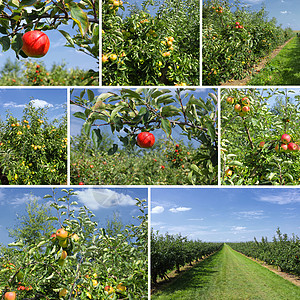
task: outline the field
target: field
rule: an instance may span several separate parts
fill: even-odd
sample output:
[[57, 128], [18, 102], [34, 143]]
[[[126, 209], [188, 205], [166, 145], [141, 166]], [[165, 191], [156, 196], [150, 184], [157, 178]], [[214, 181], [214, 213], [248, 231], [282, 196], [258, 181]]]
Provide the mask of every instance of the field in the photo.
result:
[[[176, 278], [169, 281], [166, 285], [161, 284], [162, 288], [157, 285], [153, 284], [156, 288], [156, 292], [152, 295], [151, 299], [189, 299], [193, 298], [200, 299], [293, 299], [300, 299], [300, 287], [284, 279], [256, 262], [237, 252], [231, 249], [237, 245], [232, 242], [231, 247], [227, 244], [224, 244], [221, 249], [212, 255], [199, 262], [189, 270], [181, 274]], [[297, 241], [295, 237], [294, 240], [286, 238], [282, 239], [280, 235], [278, 240], [269, 244], [283, 258], [284, 253], [293, 259], [291, 256], [299, 253], [299, 248], [290, 248], [292, 245], [297, 246]], [[262, 256], [264, 252], [262, 248], [261, 252]], [[292, 254], [288, 252], [292, 249]], [[265, 246], [267, 241], [264, 241]]]
[[[253, 72], [254, 65], [258, 64], [260, 60], [277, 48], [296, 34], [289, 28], [284, 29], [276, 25], [276, 20], [273, 18], [269, 20], [264, 8], [258, 11], [252, 11], [241, 4], [237, 2], [231, 3], [227, 1], [217, 1], [205, 0], [203, 6], [203, 36], [202, 40], [203, 46], [202, 80], [204, 85], [218, 85], [235, 80], [242, 79]], [[273, 80], [272, 85], [276, 83]], [[292, 59], [291, 55], [287, 56]]]
[[[72, 137], [71, 146], [71, 184], [104, 184], [171, 184], [217, 184], [217, 132], [216, 95], [214, 90], [208, 90], [203, 93], [197, 90], [177, 89], [138, 89], [132, 90], [124, 89], [114, 89], [99, 95], [90, 90], [79, 90], [72, 96], [71, 101], [74, 113], [71, 123], [82, 127], [78, 135]], [[137, 143], [141, 134], [153, 138], [153, 144], [145, 145]], [[75, 121], [80, 119], [80, 123]]]

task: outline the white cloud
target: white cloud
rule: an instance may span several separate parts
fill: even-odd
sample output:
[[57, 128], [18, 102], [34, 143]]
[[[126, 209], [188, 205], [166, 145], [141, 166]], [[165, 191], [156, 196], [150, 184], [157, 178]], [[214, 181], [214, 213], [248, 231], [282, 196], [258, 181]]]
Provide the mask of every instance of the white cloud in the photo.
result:
[[91, 188], [86, 190], [77, 192], [77, 196], [80, 201], [89, 208], [92, 209], [96, 210], [100, 208], [109, 208], [115, 206], [131, 206], [136, 204], [136, 202], [131, 196], [123, 194], [124, 193], [118, 193], [109, 189], [93, 189]]
[[246, 218], [247, 219], [259, 219], [264, 218], [264, 211], [262, 210], [259, 210], [255, 211], [246, 211], [236, 212], [233, 214], [238, 216], [238, 219]]
[[183, 207], [179, 207], [177, 208], [172, 208], [168, 210], [173, 213], [188, 211], [192, 209], [191, 208]]
[[32, 104], [32, 106], [36, 108], [40, 108], [53, 107], [53, 105], [43, 100], [38, 99], [34, 99], [32, 100], [28, 103]]
[[24, 104], [18, 104], [15, 102], [11, 101], [9, 102], [3, 103], [3, 107], [7, 108], [11, 107], [16, 108], [24, 108], [27, 106]]
[[196, 218], [192, 219], [187, 219], [190, 221], [202, 221], [205, 219], [203, 218]]
[[281, 14], [288, 14], [290, 12], [286, 11], [280, 11]]
[[161, 206], [155, 206], [152, 210], [151, 212], [154, 214], [159, 214], [163, 212], [164, 212], [164, 208]]
[[25, 194], [21, 197], [15, 197], [17, 198], [10, 199], [9, 203], [13, 205], [21, 205], [25, 203], [29, 202], [35, 199], [39, 201], [42, 201], [42, 198], [38, 196], [31, 194], [27, 194], [29, 193]]
[[234, 231], [242, 231], [246, 229], [246, 227], [238, 226], [232, 226], [231, 230]]
[[282, 205], [294, 203], [300, 203], [300, 194], [297, 190], [293, 189], [290, 189], [280, 193], [276, 192], [275, 191], [273, 195], [259, 195], [258, 198], [259, 201], [268, 202], [270, 203]]

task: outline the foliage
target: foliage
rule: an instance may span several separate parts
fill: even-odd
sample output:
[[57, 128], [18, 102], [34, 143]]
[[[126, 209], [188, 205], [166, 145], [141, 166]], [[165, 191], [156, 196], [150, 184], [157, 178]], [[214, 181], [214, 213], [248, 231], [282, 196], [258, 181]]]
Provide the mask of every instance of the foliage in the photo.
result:
[[37, 63], [32, 60], [28, 59], [24, 60], [12, 62], [8, 59], [0, 73], [0, 85], [7, 86], [65, 86], [94, 85], [98, 85], [98, 78], [93, 76], [93, 73], [87, 71], [83, 71], [77, 68], [75, 69], [68, 69], [65, 63], [57, 64], [52, 65], [51, 69], [47, 69], [43, 62], [40, 61]]
[[282, 44], [294, 35], [293, 31], [290, 28], [284, 29], [276, 25], [276, 18], [268, 20], [266, 11], [263, 7], [258, 11], [251, 11], [238, 1], [231, 2], [223, 0], [205, 0], [203, 6], [203, 28], [202, 32], [203, 40], [203, 68], [202, 75], [204, 85], [217, 85], [232, 79], [240, 79], [244, 77], [253, 65], [257, 63], [260, 59], [269, 53], [278, 46]]
[[[23, 45], [22, 36], [25, 32], [32, 30], [39, 30], [46, 32], [49, 30], [57, 30], [65, 37], [67, 44], [66, 46], [76, 49], [92, 57], [98, 61], [99, 57], [99, 0], [89, 0], [73, 1], [69, 0], [39, 1], [30, 0], [16, 1], [4, 0], [0, 2], [0, 41], [3, 53], [11, 48], [16, 54], [17, 58], [21, 57], [28, 58], [21, 49]], [[67, 25], [72, 20], [72, 26], [77, 32], [72, 36], [64, 30], [60, 29], [63, 25]], [[98, 73], [90, 69], [90, 76], [98, 78]]]
[[[129, 5], [128, 2], [104, 0], [102, 7], [102, 37], [103, 41], [102, 58], [102, 85], [119, 85], [123, 86], [136, 85], [199, 85], [199, 59], [200, 31], [199, 0], [187, 0], [181, 1], [173, 0], [155, 1], [151, 0], [143, 1], [141, 10], [137, 9], [136, 5]], [[129, 14], [123, 18], [118, 12], [120, 8]], [[156, 12], [154, 16], [149, 13], [150, 9]], [[124, 4], [127, 4], [128, 11], [126, 11]]]
[[33, 244], [37, 244], [41, 239], [44, 236], [50, 235], [54, 229], [53, 222], [50, 217], [52, 217], [50, 209], [45, 205], [40, 205], [35, 197], [26, 205], [26, 214], [22, 215], [17, 215], [18, 224], [13, 228], [9, 228], [9, 236], [17, 240], [22, 240], [28, 245]]
[[202, 259], [216, 251], [217, 251], [221, 248], [223, 244], [219, 243], [203, 242], [199, 240], [189, 240], [185, 237], [181, 236], [181, 234], [176, 235], [164, 234], [166, 235], [161, 235], [156, 232], [152, 230], [151, 235], [151, 278], [152, 282], [156, 283], [158, 277], [163, 278], [167, 277], [167, 272], [172, 270], [172, 269], [176, 268], [178, 273], [180, 271], [180, 267], [195, 261]]
[[[221, 134], [222, 184], [249, 185], [295, 185], [299, 184], [299, 176], [300, 166], [299, 151], [287, 151], [281, 150], [281, 136], [286, 133], [290, 135], [294, 143], [299, 145], [300, 138], [299, 134], [300, 130], [299, 125], [299, 107], [300, 103], [298, 95], [294, 95], [294, 103], [291, 96], [295, 93], [291, 90], [267, 89], [223, 89], [221, 95], [221, 107], [222, 112], [221, 127], [222, 129]], [[250, 112], [242, 116], [234, 110], [234, 106], [239, 103], [243, 97], [247, 97], [250, 101]], [[277, 97], [277, 101], [273, 108], [269, 106], [268, 102], [271, 97]], [[234, 104], [228, 104], [226, 100], [230, 97], [234, 99]], [[258, 146], [261, 142], [265, 142], [263, 147]], [[277, 147], [280, 149], [276, 152]]]
[[[64, 227], [68, 232], [67, 244], [61, 247], [58, 240], [51, 241], [50, 236], [43, 236], [35, 245], [29, 245], [20, 240], [9, 244], [9, 251], [3, 247], [0, 254], [2, 263], [0, 273], [0, 288], [3, 294], [8, 290], [17, 290], [17, 299], [23, 299], [28, 298], [61, 299], [65, 297], [59, 297], [59, 292], [66, 288], [66, 299], [147, 299], [147, 238], [148, 226], [145, 200], [136, 199], [136, 207], [141, 212], [135, 224], [129, 224], [123, 231], [116, 235], [108, 235], [103, 228], [99, 228], [97, 223], [94, 219], [95, 215], [87, 207], [78, 207], [76, 201], [72, 201], [74, 194], [73, 190], [62, 190], [65, 196], [57, 198], [55, 190], [52, 195], [45, 195], [45, 199], [52, 202], [51, 206], [58, 212], [58, 218], [51, 217], [57, 224], [58, 228]], [[105, 291], [105, 286], [111, 286], [112, 293]], [[62, 263], [61, 257], [62, 253], [67, 254]], [[71, 236], [76, 233], [79, 239]], [[17, 276], [21, 271], [24, 276]]]
[[[77, 184], [79, 180], [84, 183], [97, 184], [197, 184], [217, 184], [217, 115], [216, 110], [217, 98], [215, 93], [209, 93], [207, 99], [196, 98], [193, 94], [184, 89], [176, 89], [174, 96], [171, 90], [149, 89], [140, 88], [135, 90], [123, 89], [117, 92], [107, 92], [95, 97], [92, 90], [83, 90], [80, 95], [71, 100], [72, 104], [82, 107], [84, 111], [75, 112], [74, 116], [85, 121], [82, 127], [82, 141], [92, 140], [93, 150], [87, 148], [87, 144], [82, 146], [74, 144], [73, 149], [81, 149], [81, 152], [73, 151], [71, 157], [71, 173], [72, 183]], [[167, 139], [163, 142], [158, 140], [150, 150], [137, 150], [136, 143], [136, 137], [140, 131], [153, 131], [159, 128], [165, 132]], [[177, 147], [172, 135], [174, 128], [180, 130], [181, 134], [199, 144], [198, 149], [188, 147], [181, 143]], [[118, 135], [119, 143], [114, 142], [106, 152], [103, 146], [102, 126], [109, 126], [112, 134]], [[87, 91], [87, 98], [84, 96]], [[108, 145], [107, 140], [104, 145]]]
[[4, 174], [6, 174], [10, 184], [65, 184], [67, 177], [67, 121], [66, 116], [60, 120], [57, 119], [50, 123], [45, 116], [47, 109], [35, 108], [32, 104], [28, 104], [24, 110], [22, 120], [19, 120], [8, 113], [6, 120], [1, 122], [0, 137], [0, 150], [1, 154], [0, 161], [0, 165]]
[[289, 238], [287, 234], [282, 234], [278, 227], [276, 234], [273, 238], [272, 242], [268, 241], [267, 237], [262, 237], [260, 242], [255, 239], [254, 237], [254, 241], [245, 242], [237, 243], [228, 243], [233, 249], [253, 258], [258, 259], [267, 263], [267, 264], [276, 266], [280, 268], [284, 272], [290, 272], [299, 276], [300, 274], [300, 240], [298, 236], [293, 235]]

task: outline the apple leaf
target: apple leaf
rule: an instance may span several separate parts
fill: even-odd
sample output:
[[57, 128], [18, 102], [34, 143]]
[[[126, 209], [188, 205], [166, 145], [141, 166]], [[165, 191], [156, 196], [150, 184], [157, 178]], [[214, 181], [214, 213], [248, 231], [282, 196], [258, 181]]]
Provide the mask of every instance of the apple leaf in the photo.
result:
[[2, 46], [3, 51], [5, 51], [9, 50], [10, 46], [10, 38], [9, 40], [8, 36], [4, 36], [0, 38], [0, 43]]
[[113, 146], [110, 150], [109, 148], [108, 155], [113, 155], [118, 149], [118, 145], [117, 144], [113, 144]]
[[65, 5], [70, 7], [71, 15], [71, 17], [78, 26], [81, 34], [83, 36], [87, 33], [89, 24], [88, 18], [85, 12], [79, 7], [77, 3], [72, 2], [69, 4], [67, 4]]
[[68, 32], [67, 32], [63, 30], [58, 30], [66, 39], [73, 48], [75, 48], [73, 40]]
[[161, 119], [161, 127], [169, 138], [170, 134], [171, 136], [171, 124], [169, 120], [167, 119]]
[[74, 117], [84, 119], [82, 120], [86, 120], [86, 117], [84, 113], [82, 112], [75, 112], [73, 115]]
[[20, 2], [21, 6], [30, 6], [34, 4], [34, 3], [38, 1], [35, 0], [23, 0]]
[[95, 147], [95, 148], [99, 148], [102, 138], [101, 132], [99, 128], [95, 129], [93, 129], [92, 132], [92, 140]]

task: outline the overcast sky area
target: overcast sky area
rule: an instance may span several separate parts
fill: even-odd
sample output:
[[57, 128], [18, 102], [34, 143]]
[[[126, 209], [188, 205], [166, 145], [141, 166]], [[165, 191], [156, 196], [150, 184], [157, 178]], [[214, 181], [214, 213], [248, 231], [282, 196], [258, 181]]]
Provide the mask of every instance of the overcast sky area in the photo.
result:
[[[87, 206], [95, 215], [93, 221], [97, 221], [100, 227], [105, 227], [108, 220], [112, 220], [114, 214], [117, 214], [124, 225], [129, 224], [138, 224], [138, 221], [132, 218], [140, 215], [139, 209], [136, 205], [136, 200], [135, 198], [148, 200], [148, 190], [145, 188], [97, 188], [90, 187], [92, 188], [73, 189], [78, 194], [71, 197], [71, 202], [74, 201], [78, 202], [78, 207]], [[25, 214], [26, 204], [30, 202], [30, 200], [37, 199], [42, 204], [51, 205], [51, 198], [43, 199], [44, 196], [48, 194], [52, 195], [52, 188], [35, 188], [30, 187], [26, 188], [0, 188], [0, 243], [6, 245], [14, 240], [9, 237], [7, 228], [13, 228], [17, 223], [17, 215]], [[61, 192], [61, 188], [55, 190], [57, 191], [56, 199], [66, 195], [66, 193]], [[57, 217], [56, 210], [52, 209], [53, 215]]]
[[222, 242], [249, 241], [255, 237], [260, 241], [262, 236], [267, 237], [271, 241], [279, 226], [282, 233], [286, 233], [290, 236], [293, 233], [300, 236], [300, 190], [295, 188], [184, 188], [153, 188], [151, 191], [151, 227], [163, 235], [167, 232], [170, 234], [180, 234], [194, 240], [199, 239], [203, 241]]
[[24, 108], [31, 102], [34, 107], [47, 108], [47, 117], [49, 121], [53, 121], [56, 117], [58, 119], [66, 113], [67, 97], [67, 88], [45, 88], [41, 89], [31, 88], [23, 88], [4, 88], [0, 89], [0, 117], [2, 121], [6, 120], [7, 110], [15, 117], [19, 120], [22, 118]]

